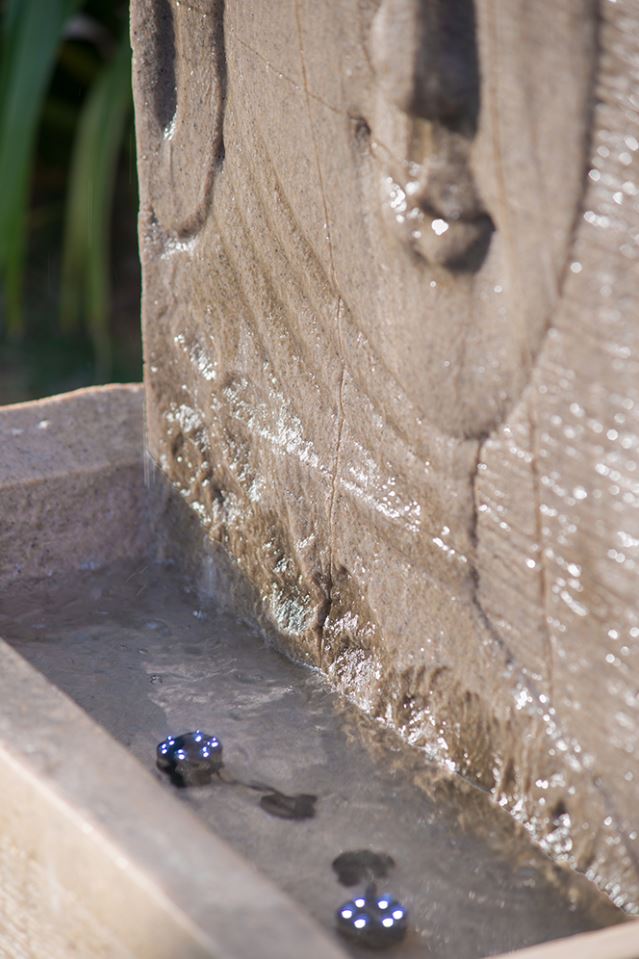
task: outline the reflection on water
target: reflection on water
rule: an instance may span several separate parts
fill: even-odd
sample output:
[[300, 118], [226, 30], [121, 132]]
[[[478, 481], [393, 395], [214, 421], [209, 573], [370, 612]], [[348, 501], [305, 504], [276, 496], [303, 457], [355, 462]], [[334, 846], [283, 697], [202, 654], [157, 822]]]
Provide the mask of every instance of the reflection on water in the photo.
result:
[[[410, 913], [410, 927], [397, 955], [473, 959], [618, 921], [621, 915], [588, 883], [547, 860], [505, 812], [495, 807], [482, 792], [431, 766], [387, 731], [332, 693], [320, 674], [289, 662], [264, 644], [256, 629], [205, 602], [171, 568], [149, 565], [139, 568], [122, 565], [105, 572], [85, 572], [66, 581], [23, 584], [2, 604], [0, 634], [134, 753], [158, 779], [158, 788], [174, 788], [156, 767], [156, 745], [177, 731], [204, 729], [224, 743], [224, 768], [209, 784], [181, 790], [176, 794], [216, 831], [330, 929], [343, 899], [336, 863], [358, 874], [356, 882], [368, 883], [376, 879], [369, 861], [362, 873], [361, 851], [384, 858], [390, 870], [379, 893], [395, 896]], [[298, 819], [289, 804], [314, 799], [315, 817]], [[229, 781], [246, 785], [273, 784], [261, 804], [253, 788], [227, 788]], [[357, 955], [362, 946], [355, 939], [347, 948]]]

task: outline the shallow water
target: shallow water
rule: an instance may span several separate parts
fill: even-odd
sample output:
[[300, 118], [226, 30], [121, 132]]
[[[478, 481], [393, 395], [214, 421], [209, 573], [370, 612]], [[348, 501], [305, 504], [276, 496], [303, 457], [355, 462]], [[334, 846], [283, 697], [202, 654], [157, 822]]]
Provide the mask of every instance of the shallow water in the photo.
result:
[[214, 779], [210, 784], [175, 791], [211, 827], [326, 926], [333, 929], [335, 910], [364, 886], [341, 886], [331, 862], [344, 851], [368, 849], [391, 856], [395, 864], [379, 887], [402, 901], [410, 911], [410, 933], [393, 954], [404, 957], [474, 959], [619, 921], [622, 917], [587, 881], [551, 864], [509, 817], [478, 790], [437, 770], [331, 691], [319, 673], [292, 663], [264, 644], [256, 628], [201, 600], [171, 567], [120, 565], [104, 572], [86, 572], [63, 581], [48, 580], [23, 584], [2, 602], [0, 635], [90, 714], [157, 776], [160, 788], [176, 789], [155, 767], [155, 746], [169, 734], [200, 728], [219, 737], [224, 746], [225, 779], [265, 783], [286, 794], [316, 794], [315, 817], [292, 821], [269, 814], [260, 804], [260, 792]]

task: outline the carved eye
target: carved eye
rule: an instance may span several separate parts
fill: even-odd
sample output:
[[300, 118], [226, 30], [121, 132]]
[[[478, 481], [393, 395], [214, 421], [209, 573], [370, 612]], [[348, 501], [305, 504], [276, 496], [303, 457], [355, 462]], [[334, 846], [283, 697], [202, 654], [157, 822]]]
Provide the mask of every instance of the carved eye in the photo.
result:
[[473, 136], [477, 128], [480, 90], [474, 4], [473, 0], [384, 0], [376, 16], [371, 37], [372, 54], [378, 80], [388, 99], [408, 115], [442, 124], [450, 129]]
[[153, 210], [162, 229], [182, 237], [192, 236], [201, 228], [208, 214], [216, 171], [223, 157], [223, 117], [226, 88], [226, 63], [223, 26], [223, 2], [219, 0], [203, 3], [178, 3], [174, 0], [141, 0], [133, 6], [132, 33], [141, 35], [136, 48], [145, 52], [134, 60], [134, 87], [138, 105], [137, 116], [141, 181], [149, 193], [143, 199]]
[[153, 108], [157, 122], [166, 135], [174, 121], [177, 107], [177, 95], [175, 57], [175, 22], [171, 0], [157, 0], [152, 9], [151, 26], [151, 61], [148, 66], [149, 75], [147, 81], [151, 91]]

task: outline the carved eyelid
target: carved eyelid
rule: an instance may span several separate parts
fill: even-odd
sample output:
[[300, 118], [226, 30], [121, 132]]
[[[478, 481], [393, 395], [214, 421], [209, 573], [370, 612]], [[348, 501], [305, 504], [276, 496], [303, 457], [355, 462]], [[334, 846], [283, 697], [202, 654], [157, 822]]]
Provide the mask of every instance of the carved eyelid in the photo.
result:
[[375, 18], [371, 38], [371, 52], [379, 83], [391, 101], [408, 115], [444, 124], [456, 130], [473, 134], [476, 130], [479, 111], [479, 69], [476, 36], [474, 0], [384, 0]]
[[223, 126], [226, 85], [226, 61], [224, 39], [224, 0], [193, 0], [188, 4], [179, 4], [172, 0], [140, 0], [132, 8], [132, 32], [152, 37], [148, 55], [134, 63], [134, 82], [138, 89], [138, 100], [153, 107], [138, 112], [138, 124], [146, 150], [139, 160], [148, 193], [146, 200], [163, 229], [182, 238], [195, 235], [206, 220], [211, 202], [215, 176], [224, 153]]

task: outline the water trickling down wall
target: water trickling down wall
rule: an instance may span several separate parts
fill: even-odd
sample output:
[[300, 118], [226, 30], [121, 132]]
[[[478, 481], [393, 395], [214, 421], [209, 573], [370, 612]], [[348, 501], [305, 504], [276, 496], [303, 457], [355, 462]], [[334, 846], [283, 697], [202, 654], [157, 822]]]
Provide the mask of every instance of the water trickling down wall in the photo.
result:
[[532, 5], [524, 0], [356, 0], [319, 4], [309, 0], [133, 0], [132, 25], [140, 177], [148, 436], [150, 454], [198, 515], [209, 539], [223, 546], [258, 593], [262, 613], [294, 654], [321, 667], [338, 687], [421, 749], [492, 793], [554, 857], [585, 871], [622, 906], [639, 909], [638, 823], [639, 615], [636, 593], [639, 535], [639, 325], [637, 315], [639, 232], [639, 12], [633, 0], [543, 0]]

